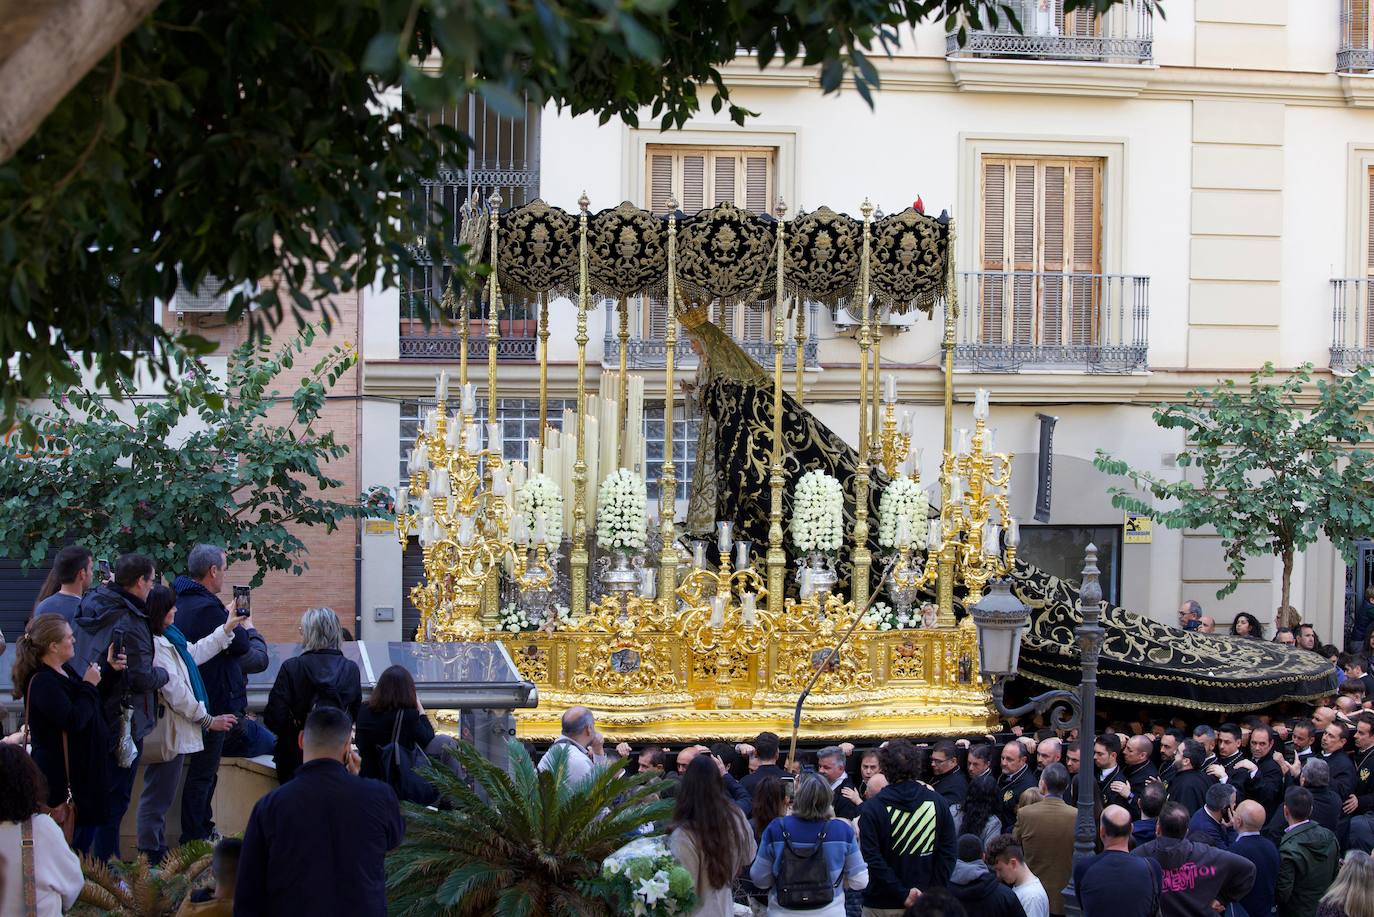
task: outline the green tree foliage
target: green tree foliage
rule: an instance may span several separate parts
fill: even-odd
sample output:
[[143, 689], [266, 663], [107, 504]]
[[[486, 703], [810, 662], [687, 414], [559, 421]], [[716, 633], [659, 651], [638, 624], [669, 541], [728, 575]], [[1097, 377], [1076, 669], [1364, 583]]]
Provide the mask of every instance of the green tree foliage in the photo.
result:
[[[213, 276], [224, 290], [257, 283], [253, 291], [235, 293], [230, 320], [246, 315], [255, 334], [276, 326], [288, 311], [302, 324], [318, 309], [328, 320], [330, 295], [377, 282], [390, 286], [419, 258], [446, 260], [471, 279], [451, 230], [452, 216], [429, 206], [421, 183], [465, 164], [470, 138], [415, 116], [474, 93], [505, 116], [523, 116], [524, 98], [634, 123], [646, 107], [664, 128], [685, 124], [705, 99], [740, 123], [750, 114], [732, 102], [721, 68], [743, 48], [755, 52], [759, 67], [795, 62], [817, 67], [823, 91], [839, 91], [847, 76], [869, 101], [880, 80], [869, 53], [891, 49], [901, 26], [943, 15], [956, 30], [1005, 20], [1003, 0], [297, 0], [166, 1], [78, 84], [0, 171], [0, 403], [11, 418], [20, 400], [40, 397], [55, 383], [74, 386], [80, 377], [70, 353], [98, 369], [97, 385], [116, 392], [137, 364], [170, 371], [169, 335], [152, 320], [151, 300], [171, 300], [179, 277], [193, 290]], [[175, 335], [178, 348], [204, 353], [207, 342], [186, 333]], [[1066, 0], [1067, 7], [1107, 9], [1122, 0]]]
[[[1186, 440], [1177, 462], [1191, 480], [1167, 481], [1098, 452], [1094, 464], [1101, 472], [1128, 477], [1137, 489], [1112, 488], [1113, 506], [1144, 514], [1168, 528], [1213, 528], [1219, 533], [1231, 579], [1216, 595], [1221, 598], [1237, 589], [1249, 559], [1271, 554], [1282, 562], [1282, 606], [1289, 607], [1294, 557], [1324, 534], [1350, 557], [1353, 540], [1374, 534], [1374, 455], [1364, 446], [1374, 438], [1370, 414], [1362, 408], [1374, 400], [1370, 367], [1363, 367], [1350, 376], [1315, 380], [1315, 403], [1303, 404], [1304, 393], [1312, 395], [1311, 363], [1279, 380], [1268, 363], [1241, 389], [1232, 379], [1217, 387], [1192, 390], [1183, 403], [1158, 406], [1153, 416], [1159, 427], [1183, 431]], [[1141, 490], [1154, 499], [1153, 504], [1140, 498]]]
[[655, 800], [650, 775], [625, 775], [623, 761], [597, 770], [580, 788], [567, 786], [567, 746], [554, 746], [549, 770], [536, 770], [527, 751], [516, 739], [508, 740], [509, 774], [484, 759], [471, 744], [459, 742], [457, 754], [482, 796], [444, 767], [426, 772], [453, 809], [437, 811], [406, 803], [406, 840], [386, 858], [389, 911], [396, 915], [449, 915], [471, 917], [494, 915], [548, 915], [552, 917], [621, 917], [611, 909], [607, 889], [599, 878], [602, 860], [634, 837], [643, 825], [663, 822], [671, 814], [672, 802]]
[[[187, 551], [196, 541], [223, 544], [233, 560], [250, 560], [258, 566], [255, 585], [268, 570], [302, 571], [304, 546], [296, 530], [301, 526], [323, 526], [328, 532], [361, 512], [359, 503], [330, 500], [326, 493], [342, 485], [326, 473], [325, 463], [345, 456], [350, 449], [318, 423], [330, 387], [357, 359], [350, 346], [333, 346], [307, 371], [294, 391], [283, 397], [271, 386], [304, 353], [319, 331], [309, 326], [274, 350], [270, 337], [242, 345], [231, 354], [227, 382], [216, 381], [199, 362], [182, 357], [164, 397], [134, 400], [126, 390], [122, 406], [86, 389], [53, 396], [53, 407], [22, 414], [41, 437], [35, 449], [13, 437], [0, 448], [0, 555], [39, 565], [66, 535], [105, 557], [135, 550], [150, 556], [165, 574], [183, 569]], [[290, 405], [290, 418], [283, 424], [274, 423], [267, 412], [279, 402]]]

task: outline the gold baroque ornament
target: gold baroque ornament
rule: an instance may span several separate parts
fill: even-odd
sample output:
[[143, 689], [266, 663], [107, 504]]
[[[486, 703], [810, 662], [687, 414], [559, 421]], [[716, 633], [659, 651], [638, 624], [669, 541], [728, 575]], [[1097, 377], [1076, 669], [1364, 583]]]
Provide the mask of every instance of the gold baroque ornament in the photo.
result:
[[541, 200], [536, 200], [500, 215], [499, 220], [497, 271], [501, 290], [507, 294], [533, 296], [541, 294], [574, 295], [578, 271], [577, 222], [572, 215]]
[[949, 228], [948, 220], [930, 217], [909, 208], [899, 213], [875, 222], [872, 231], [872, 271], [871, 286], [878, 299], [897, 314], [904, 314], [917, 307], [929, 317], [937, 299], [944, 295]]
[[770, 218], [755, 215], [726, 202], [683, 220], [678, 229], [677, 270], [679, 288], [688, 299], [755, 302], [759, 299], [764, 281], [769, 276], [770, 258], [776, 236], [776, 223]]
[[624, 202], [617, 207], [601, 211], [590, 218], [588, 232], [588, 268], [590, 284], [597, 293], [618, 299], [661, 287], [665, 283], [667, 267], [667, 230], [662, 219], [628, 202]]

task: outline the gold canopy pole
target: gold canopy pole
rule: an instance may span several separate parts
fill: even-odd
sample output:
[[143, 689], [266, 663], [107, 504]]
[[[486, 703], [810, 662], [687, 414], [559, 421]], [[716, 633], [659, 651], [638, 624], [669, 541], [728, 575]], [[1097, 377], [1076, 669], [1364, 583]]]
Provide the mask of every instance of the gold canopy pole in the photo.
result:
[[771, 498], [770, 511], [769, 544], [766, 558], [768, 569], [768, 608], [770, 615], [781, 617], [784, 611], [786, 559], [783, 543], [783, 492], [784, 488], [782, 454], [783, 370], [783, 354], [785, 330], [785, 228], [783, 220], [786, 210], [785, 205], [780, 200], [776, 208], [777, 222], [776, 297], [774, 312], [773, 436], [770, 481]]
[[570, 594], [571, 614], [578, 620], [587, 613], [587, 578], [588, 556], [586, 540], [586, 495], [587, 473], [585, 447], [586, 388], [585, 384], [587, 331], [587, 315], [589, 292], [587, 235], [589, 199], [584, 191], [579, 200], [579, 272], [578, 311], [576, 339], [578, 353], [576, 435], [577, 441], [573, 480], [574, 491], [572, 544], [570, 552], [570, 567], [571, 575]]
[[[949, 221], [946, 260], [946, 307], [942, 347], [944, 354], [944, 437], [943, 464], [941, 472], [941, 509], [942, 531], [949, 532], [951, 523], [949, 512], [951, 493], [950, 485], [954, 460], [953, 449], [953, 384], [957, 305], [954, 265], [954, 220]], [[937, 595], [937, 627], [954, 627], [953, 596], [956, 543], [953, 539], [945, 537], [939, 559]]]
[[619, 329], [618, 396], [616, 413], [618, 445], [618, 456], [613, 458], [618, 459], [618, 467], [629, 467], [632, 460], [627, 454], [628, 377], [629, 309], [628, 296], [621, 296], [618, 303], [619, 313]]
[[798, 296], [794, 307], [795, 313], [794, 330], [795, 352], [795, 399], [800, 403], [804, 403], [804, 373], [805, 369], [804, 352], [806, 333], [806, 304], [802, 296]]
[[661, 541], [659, 581], [659, 597], [665, 613], [675, 613], [677, 609], [677, 578], [678, 556], [675, 543], [676, 483], [673, 456], [675, 383], [674, 379], [677, 336], [676, 243], [678, 202], [671, 195], [667, 203], [669, 211], [667, 259], [667, 326], [665, 338], [664, 459], [659, 485], [660, 495], [660, 525]]
[[868, 363], [870, 340], [870, 259], [872, 203], [866, 198], [861, 207], [864, 224], [861, 270], [860, 296], [862, 307], [862, 315], [858, 338], [860, 350], [859, 461], [857, 468], [854, 492], [856, 501], [854, 534], [853, 575], [851, 586], [851, 598], [855, 608], [865, 607], [868, 601], [871, 554], [868, 547], [869, 439], [867, 416], [867, 400], [869, 396]]
[[[501, 295], [497, 271], [499, 212], [502, 199], [499, 193], [494, 191], [489, 199], [490, 209], [490, 246], [492, 270], [489, 276], [489, 309], [487, 321], [487, 374], [486, 411], [488, 424], [499, 424], [496, 380], [499, 339], [499, 316], [501, 308]], [[494, 625], [499, 618], [500, 600], [500, 566], [492, 564], [483, 583], [483, 620], [489, 625]], [[492, 445], [488, 438], [486, 445], [491, 457], [487, 462], [486, 473], [491, 487], [493, 462], [500, 464], [502, 455], [490, 452]], [[502, 515], [498, 510], [494, 515], [499, 519]]]
[[538, 296], [539, 304], [538, 327], [539, 352], [539, 443], [541, 450], [545, 444], [545, 433], [548, 422], [548, 359], [549, 313], [547, 293], [543, 293]]
[[876, 438], [881, 430], [880, 413], [881, 394], [883, 390], [881, 367], [881, 349], [883, 334], [881, 319], [881, 307], [872, 317], [871, 329], [872, 351], [872, 367], [870, 375], [870, 416], [869, 425], [870, 435]]

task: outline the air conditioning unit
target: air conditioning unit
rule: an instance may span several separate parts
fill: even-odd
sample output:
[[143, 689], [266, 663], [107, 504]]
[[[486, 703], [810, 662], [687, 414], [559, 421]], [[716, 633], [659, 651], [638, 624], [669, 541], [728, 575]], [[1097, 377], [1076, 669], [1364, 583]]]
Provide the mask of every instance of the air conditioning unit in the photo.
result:
[[[918, 311], [913, 309], [904, 315], [893, 314], [884, 309], [877, 317], [877, 323], [881, 326], [899, 331], [905, 331], [913, 325]], [[838, 306], [833, 313], [833, 325], [837, 331], [844, 331], [856, 329], [861, 324], [861, 316], [853, 313], [845, 306]]]
[[189, 290], [180, 279], [171, 307], [175, 313], [223, 313], [229, 310], [234, 297], [243, 287], [231, 287], [219, 293], [223, 281], [212, 275], [207, 275], [196, 290]]

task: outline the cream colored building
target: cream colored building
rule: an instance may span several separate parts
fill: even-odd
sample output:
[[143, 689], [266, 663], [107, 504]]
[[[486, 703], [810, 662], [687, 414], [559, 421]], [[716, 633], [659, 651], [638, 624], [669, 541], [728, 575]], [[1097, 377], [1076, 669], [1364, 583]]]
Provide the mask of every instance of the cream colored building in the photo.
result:
[[[1223, 377], [1242, 378], [1267, 360], [1285, 369], [1310, 361], [1324, 374], [1369, 357], [1368, 279], [1374, 268], [1374, 100], [1368, 2], [1358, 0], [1165, 0], [1166, 20], [1129, 4], [1100, 21], [1059, 13], [1055, 0], [1025, 0], [1025, 34], [974, 33], [967, 48], [951, 50], [940, 22], [907, 33], [896, 57], [879, 63], [883, 86], [871, 111], [854, 91], [822, 97], [814, 72], [800, 68], [759, 70], [746, 58], [728, 68], [736, 102], [760, 113], [742, 129], [706, 112], [680, 132], [664, 133], [542, 111], [512, 125], [472, 108], [453, 113], [482, 139], [473, 169], [435, 192], [502, 189], [508, 203], [538, 196], [572, 211], [584, 189], [596, 210], [626, 200], [660, 209], [670, 190], [687, 210], [727, 200], [755, 209], [832, 207], [856, 215], [864, 198], [892, 214], [921, 197], [929, 213], [948, 208], [956, 220], [961, 318], [957, 387], [959, 425], [968, 425], [973, 389], [990, 387], [999, 447], [1015, 452], [1014, 501], [1027, 526], [1026, 554], [1056, 572], [1073, 570], [1089, 537], [1104, 550], [1109, 595], [1131, 608], [1171, 622], [1181, 600], [1196, 597], [1221, 626], [1243, 609], [1270, 623], [1280, 594], [1275, 561], [1254, 559], [1238, 592], [1221, 602], [1214, 595], [1225, 578], [1218, 539], [1208, 531], [1155, 531], [1149, 544], [1123, 544], [1123, 513], [1111, 507], [1106, 479], [1089, 464], [1099, 447], [1153, 473], [1174, 477], [1181, 438], [1153, 426], [1151, 406]], [[362, 298], [361, 483], [395, 485], [419, 399], [432, 391], [435, 372], [456, 363], [453, 335], [416, 326], [403, 294], [392, 291]], [[883, 372], [896, 374], [902, 404], [914, 412], [927, 482], [933, 479], [941, 443], [939, 322], [888, 325], [882, 348]], [[808, 408], [852, 441], [856, 434], [857, 351], [851, 330], [815, 308], [805, 351]], [[402, 585], [415, 575], [392, 535], [363, 535], [361, 601], [365, 629], [376, 637], [401, 634]], [[1339, 642], [1347, 584], [1347, 564], [1330, 544], [1320, 544], [1298, 561], [1293, 602], [1326, 638]], [[505, 329], [498, 395], [529, 431], [536, 377], [532, 343], [518, 309]], [[1039, 451], [1039, 414], [1054, 415], [1052, 512], [1047, 527], [1030, 523]], [[571, 398], [575, 389], [571, 306], [554, 303], [553, 399]], [[660, 330], [636, 318], [631, 366], [654, 367]], [[614, 360], [617, 343], [603, 332], [604, 306], [594, 314], [590, 360]], [[745, 313], [723, 317], [745, 341], [760, 337], [763, 322]], [[649, 397], [662, 399], [661, 374], [645, 367]]]

